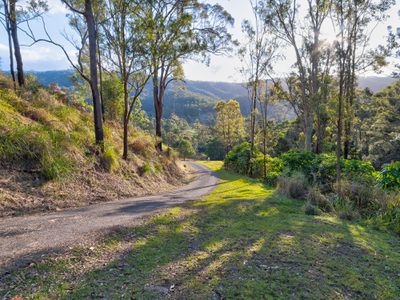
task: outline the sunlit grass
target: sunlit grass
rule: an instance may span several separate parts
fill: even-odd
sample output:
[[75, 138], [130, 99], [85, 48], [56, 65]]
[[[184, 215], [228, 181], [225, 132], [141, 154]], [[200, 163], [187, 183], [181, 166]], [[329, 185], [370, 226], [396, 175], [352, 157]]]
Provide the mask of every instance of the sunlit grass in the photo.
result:
[[[331, 215], [307, 216], [302, 211], [303, 202], [282, 197], [273, 190], [252, 179], [227, 172], [221, 168], [222, 162], [201, 162], [217, 172], [221, 181], [219, 186], [209, 195], [200, 200], [172, 209], [160, 215], [150, 218], [144, 225], [120, 229], [95, 246], [96, 251], [77, 251], [16, 272], [0, 282], [1, 295], [10, 289], [10, 295], [22, 294], [29, 298], [61, 298], [76, 299], [96, 297], [150, 299], [158, 298], [203, 299], [223, 297], [227, 299], [259, 299], [263, 298], [284, 299], [292, 298], [319, 299], [398, 299], [400, 284], [400, 238], [394, 234], [378, 231], [359, 223], [343, 221]], [[12, 278], [24, 278], [17, 284], [13, 283]]]

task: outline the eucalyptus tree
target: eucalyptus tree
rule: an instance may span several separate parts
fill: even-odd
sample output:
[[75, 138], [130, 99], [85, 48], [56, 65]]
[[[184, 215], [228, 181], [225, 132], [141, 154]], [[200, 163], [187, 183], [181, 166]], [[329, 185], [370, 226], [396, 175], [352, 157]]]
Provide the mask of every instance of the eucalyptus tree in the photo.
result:
[[153, 98], [155, 114], [155, 127], [158, 140], [156, 148], [162, 152], [162, 122], [165, 90], [172, 81], [182, 79], [183, 75], [182, 62], [188, 59], [196, 59], [208, 63], [210, 53], [218, 54], [230, 50], [232, 40], [227, 28], [229, 25], [233, 25], [234, 19], [218, 4], [212, 5], [199, 0], [149, 0], [144, 2], [140, 1], [145, 15], [146, 41], [149, 45], [150, 63], [150, 69], [153, 92]]
[[244, 118], [240, 110], [240, 104], [235, 100], [232, 99], [227, 102], [223, 101], [219, 101], [215, 106], [216, 112], [216, 119], [215, 130], [216, 134], [220, 141], [224, 144], [225, 154], [227, 154], [231, 149], [243, 139], [244, 135]]
[[[264, 16], [270, 14], [267, 10], [271, 9], [264, 2], [260, 2], [256, 0], [249, 0], [252, 9], [253, 21], [245, 20], [242, 24], [242, 31], [245, 35], [246, 40], [241, 46], [239, 50], [239, 54], [242, 64], [240, 71], [245, 78], [247, 88], [250, 102], [250, 139], [251, 145], [250, 154], [250, 158], [253, 158], [255, 144], [256, 126], [257, 121], [258, 105], [261, 112], [263, 128], [264, 144], [265, 145], [268, 102], [268, 98], [265, 89], [268, 88], [268, 84], [264, 84], [269, 77], [270, 79], [272, 72], [272, 65], [278, 58], [277, 54], [279, 47], [276, 37], [272, 33], [268, 23]], [[248, 172], [251, 173], [252, 166], [249, 162], [249, 168]]]
[[9, 15], [9, 3], [7, 0], [3, 0], [2, 5], [2, 7], [4, 11], [1, 15], [0, 21], [3, 25], [7, 33], [8, 41], [9, 53], [10, 73], [12, 78], [14, 90], [16, 90], [16, 80], [14, 67], [13, 46], [11, 31], [11, 27]]
[[124, 0], [106, 0], [104, 8], [106, 17], [101, 26], [104, 43], [102, 47], [105, 51], [105, 56], [106, 68], [117, 73], [123, 87], [124, 102], [123, 123], [123, 159], [127, 159], [128, 153], [128, 139], [129, 123], [136, 103], [150, 78], [148, 49], [145, 40], [145, 29], [143, 26], [144, 15], [139, 2]]
[[[337, 105], [337, 130], [336, 151], [337, 161], [336, 165], [338, 194], [341, 194], [341, 173], [340, 160], [342, 153], [345, 159], [349, 157], [350, 145], [350, 138], [352, 129], [353, 107], [354, 101], [356, 94], [356, 73], [362, 70], [372, 67], [376, 69], [385, 64], [385, 59], [386, 52], [384, 48], [380, 47], [377, 49], [368, 49], [368, 45], [371, 35], [371, 31], [376, 27], [371, 23], [376, 23], [381, 21], [386, 17], [386, 12], [394, 2], [391, 0], [352, 0], [348, 1], [340, 0], [334, 0], [332, 8], [332, 22], [336, 31], [335, 54], [338, 86]], [[344, 140], [344, 148], [342, 151], [343, 128], [345, 133]]]
[[[380, 46], [375, 49], [370, 49], [369, 44], [372, 34], [378, 23], [383, 21], [386, 17], [386, 11], [394, 4], [394, 0], [351, 0], [347, 1], [339, 0], [333, 0], [332, 17], [334, 27], [337, 34], [336, 58], [338, 62], [339, 77], [343, 76], [342, 87], [344, 100], [343, 101], [343, 107], [345, 115], [344, 121], [344, 128], [343, 155], [346, 160], [348, 158], [352, 149], [352, 133], [354, 113], [354, 101], [356, 96], [357, 80], [357, 73], [373, 68], [376, 72], [383, 65], [385, 65], [385, 58], [388, 54], [387, 49]], [[339, 71], [344, 72], [341, 76]]]
[[44, 36], [39, 38], [31, 29], [28, 22], [27, 30], [24, 31], [33, 41], [32, 45], [36, 43], [43, 42], [50, 43], [60, 48], [73, 68], [88, 84], [92, 93], [94, 125], [95, 140], [101, 151], [104, 151], [104, 139], [103, 120], [102, 103], [99, 85], [99, 66], [98, 61], [99, 57], [98, 48], [98, 37], [97, 30], [99, 18], [96, 15], [102, 2], [90, 0], [60, 0], [70, 11], [68, 15], [70, 27], [75, 31], [75, 37], [64, 35], [65, 39], [72, 44], [76, 51], [76, 58], [72, 56], [65, 46], [65, 45], [55, 41], [49, 33], [43, 17], [38, 18], [42, 21]]
[[18, 32], [21, 28], [21, 24], [39, 18], [48, 10], [48, 6], [46, 0], [31, 0], [27, 2], [21, 1], [21, 5], [18, 5], [18, 0], [2, 0], [3, 11], [0, 15], [0, 20], [3, 24], [7, 32], [8, 38], [10, 61], [10, 70], [14, 83], [15, 88], [15, 79], [13, 50], [16, 64], [18, 85], [22, 88], [25, 84], [25, 80], [22, 55]]
[[320, 94], [321, 90], [320, 78], [322, 71], [330, 61], [327, 57], [322, 54], [322, 42], [320, 37], [321, 29], [329, 14], [330, 10], [331, 0], [307, 0], [302, 3], [305, 4], [305, 15], [300, 14], [299, 0], [272, 0], [267, 2], [269, 8], [265, 17], [277, 37], [293, 50], [295, 57], [294, 71], [290, 77], [297, 76], [298, 91], [296, 99], [291, 102], [301, 118], [305, 137], [304, 149], [308, 150], [312, 150], [312, 142], [314, 129], [315, 109], [319, 104], [321, 96]]

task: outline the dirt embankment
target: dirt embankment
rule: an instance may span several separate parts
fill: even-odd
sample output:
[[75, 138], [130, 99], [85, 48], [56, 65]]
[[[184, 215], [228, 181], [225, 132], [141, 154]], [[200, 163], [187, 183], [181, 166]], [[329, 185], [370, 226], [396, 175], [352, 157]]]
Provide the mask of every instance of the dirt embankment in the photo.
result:
[[170, 162], [159, 171], [151, 170], [143, 174], [139, 169], [136, 173], [132, 171], [125, 174], [121, 173], [110, 173], [95, 169], [85, 170], [62, 180], [46, 181], [34, 171], [22, 170], [4, 166], [0, 168], [0, 217], [66, 209], [66, 208], [79, 207], [95, 203], [111, 201], [125, 198], [155, 194], [169, 191], [175, 189], [191, 180], [187, 166], [179, 162]]

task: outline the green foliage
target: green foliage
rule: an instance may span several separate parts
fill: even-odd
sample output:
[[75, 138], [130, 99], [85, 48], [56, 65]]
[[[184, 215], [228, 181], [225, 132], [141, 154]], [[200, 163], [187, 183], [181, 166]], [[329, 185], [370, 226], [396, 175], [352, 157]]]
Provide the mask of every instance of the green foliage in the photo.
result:
[[226, 153], [229, 151], [243, 139], [244, 135], [244, 118], [241, 113], [240, 108], [240, 104], [235, 100], [232, 99], [227, 102], [223, 101], [218, 102], [215, 107], [217, 113], [215, 127], [215, 132], [217, 136], [222, 142], [224, 145]]
[[225, 151], [223, 143], [217, 138], [214, 138], [209, 141], [208, 142], [206, 146], [205, 153], [211, 160], [223, 160], [225, 155]]
[[[232, 150], [228, 152], [224, 160], [224, 168], [231, 170], [240, 174], [247, 174], [249, 168], [250, 160], [250, 152], [251, 146], [249, 142], [245, 142], [238, 145], [234, 146]], [[260, 154], [258, 148], [255, 148], [254, 154], [256, 155]]]
[[123, 89], [123, 85], [115, 73], [103, 81], [102, 98], [104, 109], [104, 117], [108, 120], [113, 121], [117, 121], [121, 120], [123, 112], [123, 93], [124, 95]]
[[392, 205], [385, 210], [380, 211], [368, 221], [377, 226], [390, 229], [399, 234], [400, 234], [400, 203], [396, 204], [398, 205]]
[[[259, 153], [256, 157], [251, 160], [252, 167], [251, 168], [252, 172], [251, 176], [255, 178], [262, 178], [266, 183], [275, 186], [279, 177], [282, 173], [284, 165], [283, 161], [279, 158], [272, 157], [266, 154]], [[265, 170], [265, 175], [264, 173]]]
[[318, 169], [318, 166], [320, 162], [319, 157], [314, 153], [310, 151], [305, 151], [291, 150], [281, 155], [282, 160], [284, 161], [285, 165], [289, 172], [293, 172], [297, 171], [301, 172], [307, 176], [309, 176], [316, 173]]
[[190, 141], [186, 139], [182, 139], [178, 142], [177, 147], [177, 149], [181, 156], [183, 156], [184, 159], [188, 158], [193, 157], [196, 153]]
[[115, 172], [119, 167], [119, 157], [120, 157], [117, 153], [114, 148], [110, 147], [107, 147], [102, 155], [102, 160], [104, 168], [109, 172]]
[[386, 190], [399, 190], [400, 188], [400, 161], [398, 162], [394, 162], [384, 166], [378, 176], [378, 185], [382, 188]]
[[74, 170], [75, 165], [72, 160], [64, 150], [68, 138], [63, 132], [52, 130], [38, 124], [32, 125], [26, 125], [14, 122], [9, 122], [0, 122], [0, 132], [3, 132], [0, 137], [0, 161], [11, 163], [15, 163], [29, 166], [39, 168], [43, 176], [47, 179], [56, 179], [64, 177]]
[[353, 160], [344, 160], [344, 172], [346, 177], [354, 181], [369, 183], [373, 185], [375, 184], [376, 173], [375, 169], [370, 162], [359, 160], [351, 159]]
[[[291, 150], [281, 155], [281, 157], [285, 164], [287, 173], [290, 174], [297, 171], [303, 172], [309, 180], [321, 185], [332, 184], [336, 177], [336, 155], [332, 153], [324, 153], [318, 155], [309, 151], [303, 151]], [[375, 184], [376, 172], [371, 163], [361, 160], [347, 160], [341, 159], [340, 163], [343, 174], [344, 177], [350, 180], [368, 183], [373, 185]]]
[[146, 161], [142, 167], [141, 166], [141, 171], [142, 175], [145, 175], [146, 174], [154, 171], [153, 165], [150, 163], [152, 162]]

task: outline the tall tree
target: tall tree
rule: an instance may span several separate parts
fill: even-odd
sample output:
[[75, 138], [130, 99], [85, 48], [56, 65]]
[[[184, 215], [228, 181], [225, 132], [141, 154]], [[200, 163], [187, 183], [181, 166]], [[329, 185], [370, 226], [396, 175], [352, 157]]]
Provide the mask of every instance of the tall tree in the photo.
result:
[[329, 13], [330, 4], [331, 0], [307, 0], [305, 10], [304, 22], [300, 21], [299, 5], [297, 0], [273, 0], [268, 2], [269, 8], [268, 13], [265, 18], [269, 21], [270, 26], [279, 39], [280, 39], [293, 49], [295, 56], [295, 66], [296, 72], [291, 75], [297, 77], [298, 91], [297, 96], [292, 103], [296, 105], [296, 109], [302, 121], [305, 138], [304, 148], [307, 150], [312, 150], [312, 141], [314, 129], [315, 108], [320, 100], [320, 80], [321, 66], [324, 62], [321, 59], [321, 44], [320, 35], [321, 29]]
[[[77, 52], [77, 63], [71, 56], [63, 44], [53, 40], [48, 31], [43, 18], [39, 17], [42, 22], [45, 36], [37, 38], [30, 26], [24, 32], [33, 40], [33, 44], [40, 42], [45, 42], [50, 43], [60, 48], [63, 52], [71, 65], [89, 85], [91, 92], [93, 104], [93, 109], [94, 127], [96, 143], [103, 152], [104, 148], [104, 136], [103, 123], [102, 102], [99, 87], [98, 53], [97, 45], [98, 35], [96, 30], [98, 18], [95, 17], [95, 4], [101, 4], [92, 0], [77, 1], [71, 0], [61, 0], [70, 11], [69, 18], [70, 25], [76, 32], [79, 38], [79, 43], [67, 38], [75, 48]], [[84, 63], [85, 56], [89, 62], [88, 69]]]
[[143, 4], [146, 18], [145, 19], [147, 38], [150, 48], [149, 52], [151, 65], [150, 70], [152, 77], [154, 110], [155, 109], [156, 134], [159, 139], [156, 148], [162, 152], [162, 124], [164, 97], [167, 87], [173, 80], [182, 79], [183, 75], [182, 62], [186, 59], [201, 58], [206, 63], [210, 53], [220, 53], [230, 48], [231, 42], [231, 36], [227, 31], [228, 25], [233, 25], [233, 18], [218, 4], [213, 5], [197, 0], [149, 0]]
[[144, 15], [142, 15], [140, 4], [125, 0], [106, 0], [105, 5], [106, 15], [109, 16], [102, 24], [101, 28], [104, 34], [104, 43], [103, 47], [107, 52], [106, 60], [109, 67], [117, 72], [123, 87], [124, 102], [123, 123], [123, 159], [127, 159], [128, 155], [128, 141], [129, 125], [134, 107], [150, 77], [148, 58], [146, 44], [144, 41], [144, 31], [142, 26]]
[[[277, 57], [278, 44], [275, 37], [271, 33], [268, 22], [264, 17], [268, 12], [269, 7], [265, 3], [254, 0], [250, 0], [253, 16], [253, 22], [246, 20], [242, 23], [242, 31], [245, 35], [246, 39], [239, 51], [239, 55], [243, 64], [241, 71], [246, 80], [250, 105], [250, 140], [251, 144], [250, 155], [251, 159], [254, 153], [257, 117], [258, 110], [256, 106], [260, 105], [260, 109], [264, 108], [264, 103], [261, 99], [264, 93], [263, 84], [272, 72], [272, 63]], [[248, 167], [251, 168], [251, 163]], [[250, 169], [247, 171], [251, 173]]]
[[[338, 194], [341, 195], [341, 178], [340, 161], [342, 154], [346, 160], [349, 156], [352, 125], [352, 121], [354, 116], [353, 109], [354, 100], [356, 95], [356, 72], [371, 67], [377, 68], [381, 66], [385, 63], [384, 56], [386, 51], [381, 48], [370, 50], [367, 49], [371, 34], [368, 26], [374, 21], [378, 22], [385, 18], [385, 13], [389, 7], [393, 4], [393, 0], [352, 0], [348, 1], [340, 0], [333, 1], [332, 16], [333, 24], [337, 34], [337, 40], [335, 44], [335, 50], [337, 65], [338, 88], [337, 105], [337, 129], [336, 152], [337, 160], [336, 165]], [[343, 133], [345, 134], [344, 139], [344, 150], [342, 147]]]
[[14, 54], [16, 62], [17, 76], [18, 83], [21, 87], [25, 85], [25, 80], [23, 68], [23, 64], [18, 35], [17, 16], [16, 4], [17, 0], [9, 0], [9, 13], [8, 17], [11, 35], [13, 42], [14, 50]]
[[240, 108], [240, 104], [235, 100], [229, 100], [228, 102], [220, 101], [216, 104], [215, 108], [217, 113], [216, 118], [215, 130], [218, 137], [222, 142], [224, 144], [225, 154], [230, 151], [233, 147], [241, 141], [244, 135], [244, 118], [241, 113]]
[[13, 46], [11, 30], [9, 8], [9, 3], [7, 0], [3, 0], [3, 5], [4, 13], [2, 14], [2, 18], [0, 18], [1, 23], [2, 22], [7, 33], [8, 38], [9, 54], [10, 72], [13, 82], [13, 86], [15, 91], [16, 89], [16, 80], [14, 67]]

